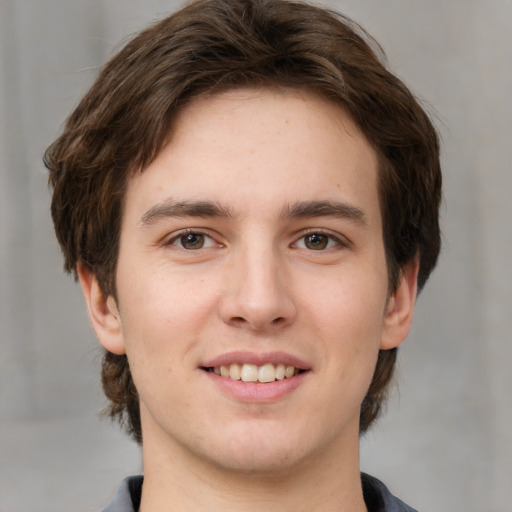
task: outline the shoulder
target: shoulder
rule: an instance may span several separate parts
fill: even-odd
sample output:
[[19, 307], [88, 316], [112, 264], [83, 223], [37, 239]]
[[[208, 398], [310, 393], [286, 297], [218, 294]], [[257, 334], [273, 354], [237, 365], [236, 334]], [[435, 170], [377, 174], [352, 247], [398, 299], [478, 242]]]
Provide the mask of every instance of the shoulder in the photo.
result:
[[110, 504], [100, 512], [135, 512], [139, 509], [142, 490], [143, 476], [134, 476], [126, 478], [122, 481], [114, 498]]
[[[379, 480], [362, 472], [361, 476], [364, 498], [369, 512], [418, 512], [399, 499], [392, 495], [386, 486]], [[102, 512], [135, 512], [139, 509], [143, 480], [143, 476], [132, 476], [123, 480], [113, 500]]]
[[392, 495], [388, 488], [379, 480], [362, 472], [361, 476], [364, 499], [369, 512], [418, 512], [407, 505], [399, 499]]

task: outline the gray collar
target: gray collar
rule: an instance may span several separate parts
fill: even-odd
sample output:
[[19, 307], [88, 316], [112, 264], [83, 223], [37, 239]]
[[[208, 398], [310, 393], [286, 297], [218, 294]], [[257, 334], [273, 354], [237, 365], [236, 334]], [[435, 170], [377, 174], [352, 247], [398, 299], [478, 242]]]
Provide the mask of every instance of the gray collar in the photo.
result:
[[[387, 487], [379, 480], [364, 473], [361, 474], [364, 499], [369, 512], [418, 512], [413, 509], [391, 494]], [[132, 476], [123, 480], [114, 499], [102, 512], [137, 512], [140, 505], [143, 481], [143, 476]]]

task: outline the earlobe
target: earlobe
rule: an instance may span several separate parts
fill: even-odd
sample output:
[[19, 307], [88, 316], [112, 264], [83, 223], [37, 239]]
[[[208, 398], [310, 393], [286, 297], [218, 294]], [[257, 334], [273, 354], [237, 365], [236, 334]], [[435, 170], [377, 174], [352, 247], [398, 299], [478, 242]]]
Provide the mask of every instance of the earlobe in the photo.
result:
[[110, 352], [120, 355], [126, 353], [120, 316], [116, 302], [112, 295], [106, 296], [100, 286], [95, 275], [90, 268], [82, 264], [78, 264], [77, 269], [84, 296], [88, 309], [90, 319], [97, 336], [104, 348]]
[[402, 268], [399, 286], [395, 292], [389, 299], [383, 325], [381, 340], [380, 349], [387, 350], [398, 347], [404, 341], [408, 334], [411, 326], [417, 293], [417, 279], [419, 267], [419, 261], [416, 257], [412, 262]]

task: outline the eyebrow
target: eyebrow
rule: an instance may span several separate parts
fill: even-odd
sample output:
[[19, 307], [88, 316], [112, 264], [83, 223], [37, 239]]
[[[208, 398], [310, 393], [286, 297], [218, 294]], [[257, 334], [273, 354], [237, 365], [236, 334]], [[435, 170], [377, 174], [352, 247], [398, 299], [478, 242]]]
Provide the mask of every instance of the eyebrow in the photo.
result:
[[176, 201], [170, 198], [152, 207], [143, 214], [140, 220], [140, 224], [145, 227], [150, 226], [165, 218], [174, 217], [201, 217], [199, 218], [212, 217], [229, 218], [233, 216], [230, 209], [215, 202], [209, 201]]
[[[144, 227], [148, 227], [165, 218], [193, 217], [206, 218], [210, 217], [225, 218], [230, 218], [234, 217], [232, 210], [228, 207], [212, 201], [176, 201], [170, 198], [153, 206], [142, 215], [139, 223]], [[283, 208], [280, 215], [282, 219], [290, 218], [295, 219], [321, 217], [334, 217], [354, 221], [364, 227], [369, 227], [369, 222], [367, 216], [360, 208], [347, 203], [335, 201], [321, 200], [317, 201], [298, 201], [288, 205]]]
[[362, 209], [350, 204], [342, 202], [321, 200], [322, 201], [299, 201], [285, 207], [281, 213], [281, 218], [295, 218], [332, 217], [345, 219], [356, 222], [365, 228], [369, 226], [369, 219]]

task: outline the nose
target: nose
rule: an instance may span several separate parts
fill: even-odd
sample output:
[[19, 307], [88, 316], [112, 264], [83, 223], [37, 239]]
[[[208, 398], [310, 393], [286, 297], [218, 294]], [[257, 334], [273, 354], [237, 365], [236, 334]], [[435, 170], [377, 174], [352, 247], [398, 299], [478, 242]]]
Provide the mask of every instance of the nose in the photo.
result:
[[248, 250], [233, 259], [232, 264], [227, 274], [225, 292], [220, 302], [220, 314], [224, 322], [232, 326], [258, 331], [275, 331], [292, 324], [295, 320], [297, 312], [296, 305], [292, 297], [292, 283], [289, 277], [284, 264], [272, 250]]

